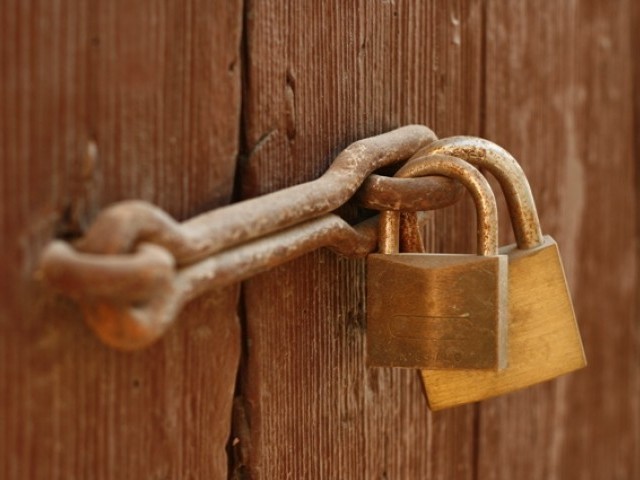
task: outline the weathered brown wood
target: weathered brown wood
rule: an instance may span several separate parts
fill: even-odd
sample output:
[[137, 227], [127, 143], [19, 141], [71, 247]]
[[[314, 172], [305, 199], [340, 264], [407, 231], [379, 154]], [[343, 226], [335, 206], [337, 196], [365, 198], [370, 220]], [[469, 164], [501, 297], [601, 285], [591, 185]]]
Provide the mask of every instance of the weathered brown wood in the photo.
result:
[[118, 353], [102, 345], [86, 328], [77, 307], [50, 294], [31, 279], [42, 246], [56, 234], [67, 235], [80, 231], [101, 207], [120, 199], [139, 198], [151, 201], [182, 219], [231, 200], [240, 116], [240, 41], [243, 9], [239, 1], [37, 2], [5, 0], [0, 11], [0, 249], [3, 268], [0, 274], [0, 459], [1, 479], [223, 478], [227, 469], [226, 448], [240, 337], [235, 311], [237, 288], [215, 291], [190, 305], [165, 339], [147, 351], [135, 354]]
[[[637, 204], [640, 200], [640, 170], [638, 166], [640, 154], [640, 135], [634, 134], [633, 157], [635, 161], [635, 199], [636, 203], [635, 222], [635, 233], [636, 243], [635, 250], [636, 262], [639, 262], [640, 252], [640, 208]], [[636, 132], [640, 121], [640, 60], [634, 55], [632, 60], [633, 74], [633, 86], [632, 90], [634, 101], [634, 109], [633, 124]], [[640, 48], [640, 30], [638, 26], [640, 22], [640, 3], [631, 1], [631, 13], [629, 17], [631, 32], [631, 52], [637, 52]], [[640, 436], [640, 414], [636, 413], [634, 420], [628, 428], [632, 428], [636, 436], [633, 447], [635, 454], [630, 471], [640, 472], [640, 440], [636, 437]], [[636, 367], [631, 369], [630, 375], [635, 377], [635, 383], [629, 395], [636, 398], [640, 398], [640, 366], [637, 361], [640, 356], [638, 352], [640, 347], [636, 347]], [[635, 295], [635, 313], [636, 322], [640, 311], [640, 295]], [[640, 265], [636, 267], [636, 282], [640, 281]], [[636, 283], [636, 293], [640, 288]], [[640, 344], [637, 340], [636, 345]]]
[[[245, 284], [246, 353], [236, 413], [236, 471], [252, 478], [473, 478], [474, 466], [474, 406], [432, 415], [428, 414], [417, 372], [365, 367], [363, 262], [345, 260], [320, 251]], [[244, 99], [246, 160], [241, 183], [245, 196], [256, 195], [319, 176], [337, 153], [351, 141], [407, 123], [425, 123], [441, 134], [479, 133], [481, 77], [482, 11], [480, 2], [254, 2], [247, 4], [247, 79]], [[433, 217], [429, 247], [456, 251], [471, 249], [473, 232], [467, 225], [473, 214], [471, 205], [467, 203]]]
[[[412, 6], [384, 4], [275, 6], [250, 3], [248, 31], [248, 88], [245, 101], [247, 162], [243, 182], [246, 194], [253, 195], [319, 174], [332, 153], [354, 137], [396, 121], [428, 122], [440, 134], [481, 133], [510, 149], [523, 162], [536, 194], [545, 229], [557, 238], [562, 248], [591, 365], [586, 371], [481, 405], [477, 419], [469, 407], [426, 417], [412, 374], [365, 370], [362, 355], [361, 267], [320, 252], [246, 285], [247, 356], [239, 402], [241, 467], [256, 478], [341, 476], [345, 478], [463, 478], [475, 475], [482, 478], [635, 478], [638, 474], [638, 376], [634, 294], [637, 290], [632, 144], [629, 33], [630, 4], [595, 1], [560, 4], [556, 2], [515, 3], [506, 1], [467, 6], [469, 15], [452, 15], [441, 5]], [[447, 229], [459, 229], [471, 219], [468, 209], [435, 217], [430, 242], [442, 248]], [[513, 237], [503, 228], [505, 244]], [[417, 62], [407, 69], [407, 56]], [[474, 440], [474, 420], [480, 430]]]
[[[146, 352], [125, 355], [102, 346], [83, 324], [77, 307], [50, 294], [32, 279], [41, 247], [53, 237], [77, 234], [106, 204], [126, 197], [149, 200], [181, 219], [230, 201], [239, 137], [246, 157], [238, 184], [246, 198], [317, 177], [349, 142], [408, 123], [425, 123], [440, 135], [481, 134], [508, 148], [522, 163], [531, 180], [545, 230], [559, 240], [590, 364], [586, 370], [503, 398], [433, 414], [427, 412], [417, 372], [365, 368], [363, 264], [320, 251], [246, 283], [244, 295], [244, 356], [233, 417], [233, 475], [253, 478], [534, 479], [633, 479], [640, 476], [640, 374], [637, 317], [639, 216], [636, 127], [640, 108], [638, 6], [633, 0], [584, 0], [572, 2], [489, 0], [372, 1], [213, 2], [202, 0], [65, 2], [5, 0], [0, 6], [0, 357], [0, 478], [223, 478], [240, 336], [235, 313], [237, 288], [215, 291], [190, 305], [166, 338]], [[473, 209], [469, 201], [430, 216], [427, 247], [441, 251], [472, 251]], [[243, 129], [240, 133], [240, 66], [245, 70]], [[239, 48], [243, 22], [245, 50]], [[502, 227], [505, 244], [513, 237]]]
[[588, 368], [552, 382], [481, 404], [478, 479], [564, 479], [639, 478], [639, 389], [637, 312], [635, 298], [638, 292], [637, 211], [637, 189], [634, 179], [633, 129], [631, 60], [636, 54], [630, 45], [630, 29], [637, 29], [637, 23], [630, 23], [632, 1], [516, 2], [506, 0], [488, 2], [487, 23], [485, 114], [483, 133], [512, 152], [520, 160], [531, 181], [544, 229], [556, 238], [562, 252], [589, 363]]

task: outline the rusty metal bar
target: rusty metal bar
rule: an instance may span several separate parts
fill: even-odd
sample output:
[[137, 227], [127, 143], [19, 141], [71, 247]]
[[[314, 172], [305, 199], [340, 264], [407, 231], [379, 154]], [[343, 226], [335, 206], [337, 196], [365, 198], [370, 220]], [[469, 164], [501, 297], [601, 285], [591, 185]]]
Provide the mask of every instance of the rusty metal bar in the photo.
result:
[[[44, 250], [41, 261], [43, 277], [51, 284], [73, 297], [99, 297], [118, 298], [143, 297], [153, 290], [154, 280], [161, 273], [188, 266], [179, 264], [165, 245], [176, 246], [166, 239], [174, 236], [176, 231], [189, 229], [174, 220], [162, 210], [145, 202], [135, 202], [135, 207], [130, 209], [128, 221], [138, 225], [138, 232], [143, 232], [143, 242], [138, 244], [135, 252], [122, 254], [97, 254], [82, 252], [63, 241], [54, 241]], [[358, 199], [367, 207], [414, 211], [425, 211], [437, 209], [453, 204], [459, 199], [462, 188], [459, 183], [443, 177], [399, 178], [371, 175], [358, 192]], [[300, 235], [311, 234], [310, 242], [320, 232], [328, 235], [326, 241], [330, 242], [338, 224], [342, 226], [342, 232], [348, 231], [346, 222], [334, 220], [330, 228], [319, 229], [324, 224], [304, 223], [294, 227], [301, 229]], [[347, 254], [343, 243], [335, 247], [338, 253]], [[230, 280], [230, 283], [241, 281], [239, 277]], [[274, 249], [281, 248], [272, 243]], [[152, 230], [154, 235], [146, 234]]]
[[162, 247], [147, 243], [138, 244], [135, 252], [128, 254], [104, 255], [79, 252], [66, 242], [57, 240], [50, 243], [41, 256], [38, 275], [52, 287], [70, 297], [79, 300], [109, 299], [136, 302], [145, 301], [159, 292], [166, 281], [172, 277], [176, 268], [173, 256]]
[[[179, 267], [171, 253], [161, 245], [141, 242], [132, 253], [103, 255], [81, 252], [66, 242], [54, 241], [45, 250], [41, 259], [40, 274], [50, 286], [77, 300], [81, 305], [89, 324], [106, 343], [121, 349], [141, 348], [157, 339], [169, 326], [185, 303], [209, 289], [236, 283], [321, 247], [327, 247], [339, 254], [350, 257], [361, 257], [377, 248], [377, 216], [353, 227], [336, 215], [328, 214], [215, 254], [194, 264]], [[368, 205], [381, 205], [390, 208], [413, 208], [427, 211], [443, 207], [458, 201], [460, 189], [456, 183], [444, 178], [393, 179], [390, 186], [399, 192], [390, 199], [385, 195], [388, 177], [381, 177], [365, 183], [359, 196]], [[172, 226], [179, 225], [164, 212], [156, 207], [140, 202], [131, 221], [150, 219]], [[156, 228], [156, 234], [162, 236], [163, 230]]]
[[355, 194], [354, 199], [363, 207], [379, 211], [392, 210], [401, 210], [405, 212], [427, 211], [445, 207], [453, 204], [461, 197], [464, 191], [463, 185], [454, 180], [444, 177], [428, 177], [406, 178], [390, 177], [372, 174], [365, 181], [362, 186]]
[[[376, 248], [377, 216], [353, 228], [337, 215], [327, 213], [348, 201], [357, 190], [357, 200], [367, 208], [391, 210], [424, 211], [440, 208], [456, 203], [463, 189], [457, 182], [441, 177], [399, 179], [371, 174], [378, 168], [407, 159], [421, 148], [437, 139], [428, 127], [410, 126], [354, 143], [339, 155], [327, 172], [317, 180], [215, 210], [180, 223], [159, 208], [142, 201], [129, 201], [114, 205], [101, 213], [85, 235], [72, 245], [59, 241], [52, 242], [43, 252], [40, 274], [50, 285], [79, 302], [90, 325], [106, 343], [122, 349], [140, 348], [156, 340], [174, 320], [184, 304], [208, 289], [233, 284], [321, 247], [327, 247], [344, 256], [362, 257]], [[412, 213], [410, 217], [414, 231], [416, 215]]]
[[[65, 242], [57, 241], [48, 248], [41, 261], [41, 273], [50, 285], [76, 299], [84, 312], [88, 323], [105, 343], [117, 348], [128, 350], [143, 348], [158, 339], [174, 321], [184, 304], [207, 290], [235, 283], [268, 270], [319, 248], [326, 247], [346, 257], [363, 257], [377, 248], [377, 216], [353, 227], [336, 215], [328, 214], [211, 256], [200, 262], [177, 270], [172, 269], [170, 253], [158, 246], [141, 244], [134, 253], [105, 256], [78, 252]], [[95, 290], [94, 278], [100, 278], [99, 286]]]
[[378, 169], [407, 159], [417, 151], [436, 140], [436, 135], [425, 126], [411, 125], [353, 143], [339, 154], [325, 174], [315, 180], [208, 212], [179, 224], [160, 209], [153, 209], [141, 202], [124, 202], [112, 206], [103, 211], [76, 246], [79, 250], [89, 253], [113, 254], [132, 252], [137, 242], [148, 241], [163, 246], [172, 253], [180, 265], [189, 264], [225, 249], [335, 210], [349, 200], [368, 175]]

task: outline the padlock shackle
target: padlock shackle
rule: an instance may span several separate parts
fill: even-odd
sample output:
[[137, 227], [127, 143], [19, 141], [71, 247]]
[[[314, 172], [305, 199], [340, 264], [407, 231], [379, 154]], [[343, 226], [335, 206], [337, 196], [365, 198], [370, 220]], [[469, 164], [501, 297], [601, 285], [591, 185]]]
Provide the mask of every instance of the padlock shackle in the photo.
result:
[[[486, 178], [474, 167], [465, 161], [455, 157], [437, 154], [426, 156], [406, 164], [397, 172], [395, 176], [404, 178], [435, 175], [440, 175], [459, 181], [471, 193], [477, 212], [477, 246], [478, 254], [484, 256], [493, 256], [498, 255], [498, 215], [496, 202], [494, 194]], [[380, 220], [380, 253], [397, 253], [399, 249], [399, 233], [400, 211], [386, 211], [381, 213]]]
[[535, 203], [528, 180], [521, 167], [512, 155], [503, 148], [492, 142], [481, 138], [465, 136], [454, 136], [438, 140], [417, 152], [407, 163], [421, 162], [425, 156], [434, 155], [449, 155], [465, 160], [476, 167], [488, 170], [498, 181], [503, 191], [508, 207], [517, 244], [520, 249], [530, 249], [544, 244], [544, 239]]

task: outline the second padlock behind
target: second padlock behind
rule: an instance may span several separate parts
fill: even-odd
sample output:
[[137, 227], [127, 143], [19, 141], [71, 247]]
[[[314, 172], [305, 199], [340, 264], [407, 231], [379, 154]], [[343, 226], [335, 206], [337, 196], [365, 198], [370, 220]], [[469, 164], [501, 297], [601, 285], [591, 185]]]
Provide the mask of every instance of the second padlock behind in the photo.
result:
[[471, 137], [452, 137], [437, 141], [419, 152], [398, 172], [402, 175], [417, 176], [430, 174], [429, 163], [437, 164], [441, 155], [453, 155], [489, 172], [498, 180], [505, 195], [517, 243], [501, 248], [500, 253], [507, 255], [509, 267], [508, 366], [500, 371], [483, 371], [475, 369], [461, 369], [444, 372], [437, 369], [422, 369], [422, 376], [430, 407], [435, 410], [480, 400], [518, 390], [559, 376], [586, 366], [586, 360], [562, 263], [556, 242], [550, 237], [542, 234], [535, 204], [527, 178], [518, 163], [506, 150], [487, 140]]

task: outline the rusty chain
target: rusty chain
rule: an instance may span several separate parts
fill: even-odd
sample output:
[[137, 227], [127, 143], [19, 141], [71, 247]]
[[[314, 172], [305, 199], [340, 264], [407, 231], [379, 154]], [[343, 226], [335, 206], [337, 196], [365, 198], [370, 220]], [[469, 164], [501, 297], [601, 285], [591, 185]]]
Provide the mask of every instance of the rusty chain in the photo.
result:
[[[458, 183], [442, 177], [429, 177], [405, 179], [380, 176], [373, 173], [377, 169], [402, 162], [438, 139], [427, 127], [412, 125], [354, 143], [341, 152], [324, 175], [315, 180], [208, 212], [181, 223], [177, 222], [161, 209], [143, 201], [124, 201], [102, 211], [83, 237], [72, 245], [62, 241], [52, 241], [42, 254], [40, 273], [47, 283], [79, 303], [89, 323], [103, 341], [117, 348], [132, 349], [142, 348], [159, 338], [173, 322], [184, 304], [207, 290], [238, 282], [322, 247], [327, 247], [344, 256], [361, 257], [374, 250], [377, 243], [377, 215], [354, 227], [332, 212], [353, 198], [363, 207], [379, 210], [425, 211], [444, 207], [457, 201], [463, 190]], [[409, 216], [410, 222], [421, 217]]]

